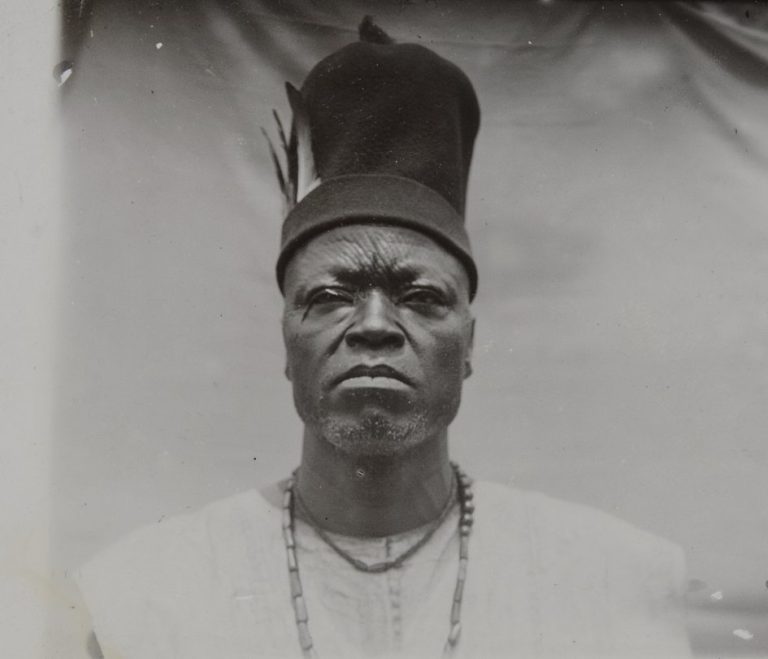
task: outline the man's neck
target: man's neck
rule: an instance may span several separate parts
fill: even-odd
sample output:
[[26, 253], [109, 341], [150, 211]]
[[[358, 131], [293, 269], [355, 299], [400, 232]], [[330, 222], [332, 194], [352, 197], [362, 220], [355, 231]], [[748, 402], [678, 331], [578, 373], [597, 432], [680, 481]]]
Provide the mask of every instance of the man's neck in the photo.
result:
[[[298, 471], [296, 486], [300, 499], [313, 518], [324, 530], [345, 535], [363, 537], [380, 537], [404, 532], [428, 523], [440, 515], [451, 493], [453, 474], [447, 451], [447, 433], [428, 441], [402, 455], [394, 456], [354, 456], [340, 451], [325, 441], [305, 433], [302, 461]], [[302, 517], [301, 508], [297, 506], [297, 516]]]

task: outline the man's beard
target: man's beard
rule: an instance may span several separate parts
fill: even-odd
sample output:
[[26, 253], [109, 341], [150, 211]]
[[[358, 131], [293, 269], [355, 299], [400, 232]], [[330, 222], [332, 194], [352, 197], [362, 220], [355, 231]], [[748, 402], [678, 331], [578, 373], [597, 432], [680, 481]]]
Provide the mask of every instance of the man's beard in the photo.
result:
[[368, 411], [355, 418], [346, 418], [333, 415], [324, 416], [318, 419], [321, 437], [344, 453], [361, 456], [395, 456], [409, 450], [422, 443], [428, 437], [428, 425], [427, 416], [421, 412], [413, 412], [405, 418], [394, 418], [378, 411]]

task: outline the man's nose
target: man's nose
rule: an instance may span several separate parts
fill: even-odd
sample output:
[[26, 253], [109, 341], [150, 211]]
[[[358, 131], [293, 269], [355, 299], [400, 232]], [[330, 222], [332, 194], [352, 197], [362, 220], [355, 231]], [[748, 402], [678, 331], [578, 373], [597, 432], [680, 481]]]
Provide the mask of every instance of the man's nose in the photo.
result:
[[361, 299], [355, 312], [354, 324], [350, 327], [345, 336], [345, 340], [348, 346], [355, 348], [394, 349], [402, 347], [405, 341], [404, 333], [396, 321], [396, 309], [394, 304], [383, 294], [377, 291], [372, 291]]

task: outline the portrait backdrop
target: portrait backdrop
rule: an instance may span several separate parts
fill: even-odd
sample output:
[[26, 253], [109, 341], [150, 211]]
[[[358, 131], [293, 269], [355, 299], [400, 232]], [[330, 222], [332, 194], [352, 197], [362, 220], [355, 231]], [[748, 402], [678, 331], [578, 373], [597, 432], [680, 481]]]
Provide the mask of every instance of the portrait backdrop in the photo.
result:
[[[286, 379], [280, 324], [282, 305], [274, 274], [282, 216], [280, 195], [262, 130], [276, 134], [272, 110], [289, 119], [284, 81], [299, 85], [316, 61], [353, 40], [362, 15], [369, 14], [398, 41], [422, 43], [462, 67], [476, 87], [483, 116], [469, 181], [467, 224], [479, 272], [474, 370], [450, 436], [453, 455], [471, 475], [592, 505], [681, 544], [688, 556], [691, 641], [698, 657], [768, 656], [768, 445], [768, 10], [764, 3], [585, 2], [351, 1], [329, 3], [270, 0], [81, 0], [64, 4], [61, 74], [65, 208], [61, 254], [56, 433], [52, 488], [53, 554], [60, 579], [98, 550], [133, 529], [230, 494], [281, 479], [298, 463], [301, 432]], [[84, 613], [62, 596], [63, 615], [53, 614], [53, 631], [77, 646]]]

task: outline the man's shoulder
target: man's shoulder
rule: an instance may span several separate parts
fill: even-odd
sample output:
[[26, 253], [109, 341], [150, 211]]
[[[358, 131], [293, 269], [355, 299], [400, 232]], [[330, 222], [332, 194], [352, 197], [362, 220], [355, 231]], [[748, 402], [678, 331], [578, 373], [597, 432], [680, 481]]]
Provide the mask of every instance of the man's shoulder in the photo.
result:
[[592, 552], [614, 553], [628, 560], [664, 557], [673, 562], [682, 562], [682, 550], [673, 542], [609, 513], [584, 504], [560, 499], [532, 490], [526, 490], [486, 481], [479, 481], [474, 485], [477, 504], [476, 516], [480, 519], [485, 519], [489, 527], [523, 529], [530, 541], [539, 544], [555, 544], [569, 547], [572, 551], [581, 546], [588, 546]]
[[97, 553], [75, 573], [80, 587], [89, 592], [106, 579], [113, 584], [116, 579], [128, 583], [158, 579], [184, 572], [196, 572], [213, 564], [214, 559], [221, 559], [223, 548], [237, 546], [231, 541], [246, 536], [264, 537], [260, 531], [273, 526], [272, 521], [278, 518], [280, 509], [275, 500], [273, 488], [262, 490], [250, 490], [211, 502], [195, 510], [171, 516], [134, 530]]
[[[637, 612], [649, 610], [679, 612], [686, 585], [685, 557], [681, 548], [673, 542], [600, 510], [582, 504], [560, 500], [538, 492], [515, 489], [492, 483], [478, 483], [476, 487], [476, 521], [473, 539], [489, 564], [497, 566], [496, 573], [503, 574], [511, 561], [525, 566], [524, 573], [535, 582], [534, 590], [540, 598], [551, 597], [555, 603], [566, 593], [591, 593], [593, 604], [600, 602], [604, 609], [625, 613], [628, 619], [644, 616]], [[670, 619], [676, 619], [677, 613], [670, 613]]]
[[475, 485], [475, 529], [470, 540], [470, 552], [477, 561], [470, 566], [476, 579], [470, 590], [478, 597], [495, 599], [500, 610], [513, 610], [518, 617], [530, 616], [530, 624], [534, 627], [542, 621], [557, 621], [542, 631], [551, 656], [573, 656], [572, 639], [578, 639], [597, 656], [689, 656], [683, 621], [683, 595], [685, 588], [685, 564], [682, 550], [672, 542], [603, 511], [578, 503], [560, 500], [542, 493], [511, 488], [492, 483], [480, 482]]
[[[275, 590], [275, 581], [285, 560], [281, 534], [280, 486], [273, 486], [262, 491], [251, 490], [212, 502], [194, 511], [169, 517], [158, 523], [140, 528], [99, 552], [75, 573], [75, 579], [91, 616], [96, 635], [107, 656], [109, 648], [118, 648], [127, 656], [178, 656], [169, 630], [182, 623], [191, 644], [200, 643], [195, 656], [216, 656], [214, 645], [219, 634], [236, 636], [238, 616], [251, 607], [261, 615], [268, 609], [267, 604], [254, 604], [257, 598]], [[163, 648], [152, 646], [159, 638], [169, 645]]]
[[161, 518], [157, 523], [144, 525], [128, 533], [107, 549], [117, 548], [123, 545], [132, 545], [162, 541], [172, 538], [197, 533], [213, 524], [217, 525], [243, 515], [258, 517], [268, 515], [273, 503], [261, 491], [253, 489], [238, 493], [209, 502], [197, 508]]

